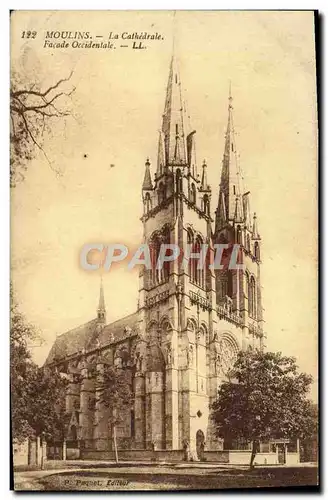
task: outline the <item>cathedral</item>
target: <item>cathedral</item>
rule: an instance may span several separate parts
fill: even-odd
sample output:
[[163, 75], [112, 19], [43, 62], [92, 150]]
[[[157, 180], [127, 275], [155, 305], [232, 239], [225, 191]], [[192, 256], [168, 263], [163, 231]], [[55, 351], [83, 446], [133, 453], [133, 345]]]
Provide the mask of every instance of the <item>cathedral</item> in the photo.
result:
[[183, 253], [188, 244], [197, 251], [203, 243], [209, 245], [209, 252], [214, 251], [216, 244], [240, 244], [239, 260], [244, 266], [239, 269], [212, 269], [208, 266], [200, 270], [193, 260], [184, 268], [178, 260], [165, 263], [163, 269], [142, 269], [139, 274], [139, 290], [138, 309], [132, 314], [110, 324], [106, 323], [106, 310], [102, 282], [96, 317], [89, 322], [58, 336], [47, 358], [46, 366], [67, 374], [69, 382], [65, 402], [68, 416], [67, 439], [77, 443], [82, 450], [112, 450], [112, 439], [105, 408], [97, 400], [97, 374], [108, 364], [130, 370], [133, 396], [133, 407], [127, 408], [116, 430], [118, 450], [183, 450], [187, 444], [195, 458], [200, 457], [201, 450], [221, 450], [226, 445], [216, 437], [211, 416], [211, 405], [238, 352], [249, 347], [263, 348], [265, 336], [263, 330], [260, 271], [261, 259], [261, 239], [258, 231], [256, 214], [250, 213], [250, 195], [244, 187], [235, 139], [232, 99], [229, 95], [226, 133], [222, 164], [217, 207], [212, 207], [212, 188], [207, 181], [207, 164], [197, 165], [195, 150], [195, 131], [190, 128], [184, 101], [177, 58], [173, 54], [170, 66], [161, 130], [159, 134], [156, 172], [151, 171], [150, 160], [146, 160], [142, 187], [141, 221], [143, 225], [143, 243], [149, 244], [154, 256], [158, 255], [161, 243], [177, 244]]

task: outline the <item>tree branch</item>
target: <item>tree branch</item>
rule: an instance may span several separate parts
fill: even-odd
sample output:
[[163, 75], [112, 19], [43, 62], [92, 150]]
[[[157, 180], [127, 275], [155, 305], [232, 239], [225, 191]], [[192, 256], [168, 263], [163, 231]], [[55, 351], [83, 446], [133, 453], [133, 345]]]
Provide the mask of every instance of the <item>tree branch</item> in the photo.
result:
[[34, 95], [40, 97], [44, 97], [49, 94], [52, 90], [54, 90], [59, 87], [60, 84], [64, 82], [69, 81], [73, 73], [73, 71], [71, 71], [70, 75], [66, 78], [60, 79], [57, 83], [52, 86], [49, 87], [45, 92], [41, 92], [30, 90], [19, 90], [11, 92], [12, 97], [17, 97], [23, 95]]

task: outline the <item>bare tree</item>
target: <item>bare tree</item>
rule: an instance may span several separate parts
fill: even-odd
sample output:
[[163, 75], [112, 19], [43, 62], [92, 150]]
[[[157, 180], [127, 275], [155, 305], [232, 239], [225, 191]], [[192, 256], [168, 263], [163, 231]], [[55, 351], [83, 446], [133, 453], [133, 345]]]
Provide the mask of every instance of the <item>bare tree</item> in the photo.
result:
[[67, 98], [70, 98], [76, 87], [71, 86], [67, 90], [67, 82], [71, 79], [72, 71], [67, 78], [63, 78], [59, 80], [54, 84], [43, 90], [39, 87], [37, 83], [32, 84], [27, 88], [23, 88], [22, 83], [22, 76], [12, 71], [12, 77], [10, 95], [10, 171], [10, 183], [12, 187], [18, 182], [24, 178], [24, 172], [27, 168], [28, 163], [34, 156], [36, 149], [41, 151], [52, 169], [58, 174], [60, 172], [55, 169], [52, 163], [49, 159], [43, 147], [43, 137], [45, 131], [51, 132], [52, 120], [56, 120], [64, 118], [72, 114], [67, 105]]

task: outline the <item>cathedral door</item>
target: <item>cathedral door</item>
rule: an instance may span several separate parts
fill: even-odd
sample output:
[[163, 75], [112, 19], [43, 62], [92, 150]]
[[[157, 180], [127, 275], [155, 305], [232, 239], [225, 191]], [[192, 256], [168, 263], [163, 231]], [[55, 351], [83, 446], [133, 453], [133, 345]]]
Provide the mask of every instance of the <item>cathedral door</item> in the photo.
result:
[[204, 456], [205, 439], [204, 434], [201, 430], [198, 430], [196, 434], [196, 448], [197, 456], [199, 460], [203, 460]]

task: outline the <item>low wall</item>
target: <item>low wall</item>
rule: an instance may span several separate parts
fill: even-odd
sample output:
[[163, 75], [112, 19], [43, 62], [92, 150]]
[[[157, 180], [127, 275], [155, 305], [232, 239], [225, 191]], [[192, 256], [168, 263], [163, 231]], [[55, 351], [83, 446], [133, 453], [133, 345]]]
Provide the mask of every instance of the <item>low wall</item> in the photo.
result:
[[[174, 462], [184, 462], [184, 450], [158, 450], [154, 451], [148, 450], [118, 450], [119, 459], [125, 461], [137, 461]], [[247, 450], [218, 450], [216, 451], [204, 451], [204, 461], [211, 462], [240, 465], [249, 465], [251, 457], [251, 451]], [[80, 451], [80, 458], [86, 460], [115, 460], [115, 455], [114, 451], [109, 451], [85, 449]], [[277, 453], [273, 452], [259, 452], [255, 455], [254, 465], [275, 465], [279, 463]], [[295, 465], [299, 463], [299, 457], [298, 453], [287, 453], [286, 460], [286, 464], [291, 465]], [[72, 455], [66, 458], [79, 458]]]
[[300, 458], [299, 453], [295, 452], [288, 452], [286, 455], [286, 464], [289, 465], [296, 465], [300, 463]]
[[24, 442], [19, 444], [14, 442], [12, 443], [13, 453], [13, 465], [15, 466], [28, 465], [29, 463], [29, 445], [28, 440], [27, 438]]
[[[184, 457], [184, 450], [159, 450], [155, 451], [149, 450], [118, 450], [118, 455], [120, 460], [128, 460], [135, 461], [140, 460], [151, 461], [151, 460], [160, 462], [163, 461], [175, 461], [179, 462], [183, 461]], [[115, 460], [115, 451], [91, 450], [85, 450], [81, 450], [80, 457], [81, 459], [90, 460]]]
[[210, 462], [229, 463], [229, 451], [227, 450], [218, 450], [214, 451], [204, 451], [204, 457], [205, 461]]
[[[243, 464], [247, 465], [250, 463], [251, 455], [251, 451], [247, 450], [229, 450], [229, 463], [239, 465]], [[257, 452], [255, 458], [254, 465], [271, 465], [278, 464], [278, 455], [274, 452]]]

